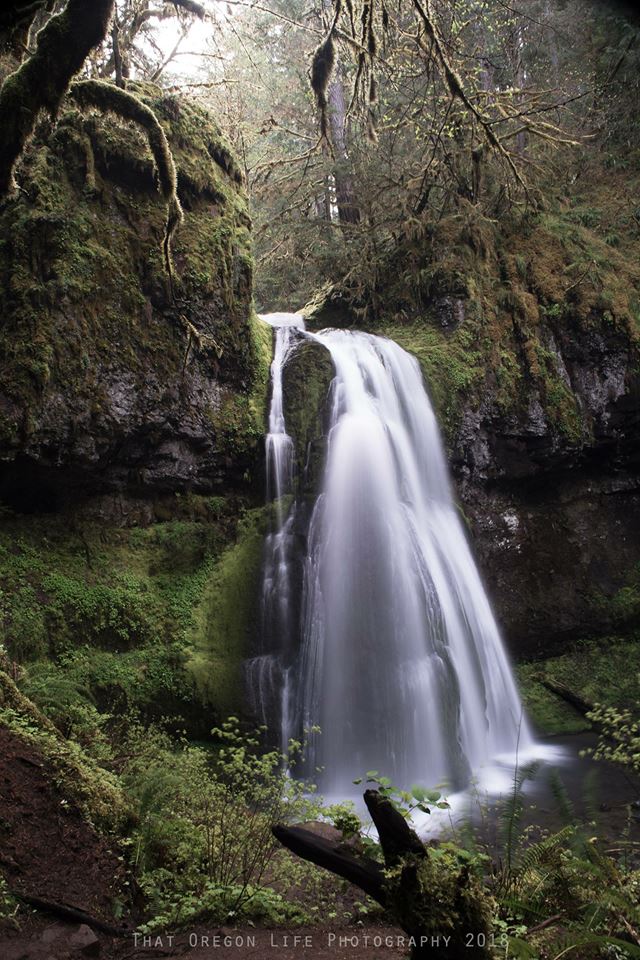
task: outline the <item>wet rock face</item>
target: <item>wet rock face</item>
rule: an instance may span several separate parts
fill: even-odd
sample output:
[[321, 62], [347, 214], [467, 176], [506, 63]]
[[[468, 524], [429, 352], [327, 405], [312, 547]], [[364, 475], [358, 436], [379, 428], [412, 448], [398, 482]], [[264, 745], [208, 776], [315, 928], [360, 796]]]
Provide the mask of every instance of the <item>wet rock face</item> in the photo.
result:
[[[170, 281], [161, 253], [166, 208], [155, 186], [152, 159], [140, 131], [110, 116], [64, 112], [54, 129], [43, 124], [22, 164], [22, 192], [0, 211], [0, 429], [0, 496], [19, 509], [56, 508], [60, 501], [122, 491], [151, 496], [180, 491], [212, 492], [223, 486], [238, 486], [259, 463], [266, 375], [251, 317], [251, 265], [247, 204], [235, 170], [219, 160], [228, 156], [212, 118], [194, 106], [145, 88], [139, 91], [165, 126], [174, 153], [185, 219], [173, 239], [174, 280]], [[211, 144], [220, 144], [215, 160]]]
[[625, 594], [640, 560], [640, 476], [625, 470], [610, 474], [587, 470], [572, 476], [553, 474], [538, 484], [503, 484], [488, 488], [462, 481], [459, 488], [474, 548], [512, 655], [518, 659], [532, 659], [561, 653], [571, 642], [590, 636], [603, 636], [625, 630], [638, 621], [637, 604], [622, 608], [616, 600]]
[[557, 370], [571, 400], [575, 417], [575, 429], [571, 432], [559, 429], [552, 419], [537, 386], [530, 384], [521, 403], [507, 412], [500, 411], [489, 388], [478, 406], [466, 406], [452, 445], [451, 460], [454, 471], [462, 478], [479, 484], [487, 481], [527, 479], [558, 469], [574, 470], [581, 467], [586, 458], [605, 460], [613, 465], [628, 462], [640, 463], [638, 448], [640, 441], [640, 372], [626, 342], [614, 337], [607, 341], [598, 333], [584, 340], [567, 336], [561, 349], [550, 332], [547, 347], [554, 347]]
[[450, 296], [443, 296], [434, 300], [432, 304], [432, 312], [435, 320], [443, 330], [454, 330], [465, 320], [465, 302], [463, 299]]
[[534, 388], [518, 411], [498, 413], [489, 392], [476, 409], [465, 408], [453, 446], [451, 461], [476, 553], [512, 654], [524, 660], [559, 653], [573, 640], [624, 631], [640, 622], [638, 605], [621, 606], [616, 599], [627, 591], [640, 562], [640, 394], [637, 365], [625, 341], [596, 334], [578, 340], [565, 336], [561, 344], [553, 343], [580, 416], [580, 433], [570, 437], [554, 428]]

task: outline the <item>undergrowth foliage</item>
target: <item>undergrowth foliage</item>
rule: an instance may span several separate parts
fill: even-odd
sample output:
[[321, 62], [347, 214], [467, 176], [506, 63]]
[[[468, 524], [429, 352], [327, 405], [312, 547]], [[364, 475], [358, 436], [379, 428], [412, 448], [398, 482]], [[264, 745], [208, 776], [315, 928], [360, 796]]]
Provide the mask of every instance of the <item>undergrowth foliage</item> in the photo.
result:
[[[21, 679], [22, 693], [3, 672], [5, 696], [0, 721], [55, 762], [60, 784], [66, 784], [71, 771], [82, 772], [81, 808], [92, 818], [109, 789], [120, 805], [119, 824], [106, 827], [117, 836], [146, 899], [146, 919], [141, 932], [180, 928], [192, 922], [286, 924], [351, 921], [372, 912], [370, 902], [352, 901], [347, 908], [342, 881], [292, 857], [273, 839], [272, 824], [323, 821], [338, 830], [353, 853], [384, 861], [378, 842], [350, 804], [324, 805], [311, 786], [290, 776], [306, 745], [292, 740], [286, 753], [265, 747], [265, 729], [249, 730], [234, 716], [214, 728], [207, 743], [195, 743], [176, 731], [176, 717], [149, 724], [134, 713], [101, 714], [87, 689], [60, 675], [49, 686], [47, 673], [32, 669]], [[595, 815], [581, 821], [558, 774], [550, 774], [558, 828], [530, 826], [526, 785], [541, 774], [537, 763], [517, 768], [512, 787], [496, 812], [493, 839], [477, 823], [457, 824], [429, 844], [420, 876], [421, 902], [408, 904], [394, 897], [403, 866], [388, 872], [390, 920], [405, 924], [409, 911], [419, 910], [423, 927], [460, 931], [465, 906], [455, 898], [460, 876], [472, 885], [474, 901], [492, 935], [483, 955], [559, 960], [567, 954], [582, 958], [640, 958], [640, 877], [636, 846], [622, 835], [611, 850], [600, 836]], [[600, 707], [595, 710], [604, 732], [595, 756], [633, 768], [639, 754], [637, 724], [628, 715]], [[440, 792], [417, 785], [405, 792], [375, 770], [365, 777], [408, 818], [438, 811], [447, 819], [449, 805]], [[17, 909], [9, 893], [0, 885], [1, 918], [11, 921]], [[4, 671], [12, 665], [4, 654]], [[594, 798], [586, 805], [595, 811]]]
[[137, 825], [130, 839], [132, 860], [149, 903], [152, 918], [143, 930], [171, 928], [202, 916], [219, 924], [248, 918], [275, 921], [302, 920], [301, 908], [290, 903], [275, 888], [283, 877], [283, 855], [270, 832], [274, 821], [310, 819], [319, 809], [308, 785], [289, 776], [290, 771], [303, 745], [292, 741], [285, 757], [279, 750], [261, 750], [262, 732], [244, 733], [236, 717], [211, 730], [215, 746], [209, 749], [174, 741], [159, 729], [133, 725], [122, 746], [123, 754], [132, 758], [126, 761], [121, 774], [137, 813]]
[[[634, 843], [621, 835], [614, 850], [608, 850], [605, 840], [597, 835], [597, 820], [579, 818], [560, 776], [553, 768], [547, 775], [560, 826], [552, 830], [526, 823], [529, 801], [526, 795], [526, 784], [541, 776], [541, 765], [536, 761], [516, 768], [512, 786], [496, 809], [495, 839], [490, 840], [483, 829], [470, 820], [462, 826], [451, 821], [451, 830], [428, 844], [426, 859], [420, 861], [420, 899], [408, 901], [402, 877], [417, 866], [410, 854], [386, 874], [389, 888], [389, 914], [406, 929], [416, 928], [459, 934], [465, 927], [465, 907], [459, 895], [461, 875], [473, 879], [475, 910], [482, 909], [491, 935], [482, 939], [483, 956], [502, 956], [540, 960], [558, 960], [567, 954], [582, 958], [614, 957], [618, 959], [640, 957], [639, 908], [640, 875]], [[631, 766], [638, 757], [637, 727], [611, 710], [598, 710], [596, 715], [609, 721], [595, 757]], [[439, 792], [416, 787], [404, 792], [373, 770], [366, 779], [409, 820], [416, 810], [428, 814], [434, 807], [447, 808]], [[375, 859], [382, 860], [377, 843], [369, 836], [365, 824], [354, 825], [354, 815], [344, 811], [333, 820], [359, 849]], [[596, 807], [595, 797], [587, 797], [587, 807]], [[619, 739], [611, 746], [611, 732]]]

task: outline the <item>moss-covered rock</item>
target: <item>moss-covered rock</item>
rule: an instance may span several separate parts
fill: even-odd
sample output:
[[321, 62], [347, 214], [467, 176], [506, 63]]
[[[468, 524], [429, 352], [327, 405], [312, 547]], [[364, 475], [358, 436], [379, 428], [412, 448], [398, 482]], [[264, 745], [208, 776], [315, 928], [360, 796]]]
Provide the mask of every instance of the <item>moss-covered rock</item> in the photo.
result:
[[18, 506], [51, 508], [71, 495], [125, 489], [149, 494], [191, 488], [205, 492], [223, 484], [245, 484], [259, 461], [268, 375], [262, 343], [250, 310], [252, 265], [249, 242], [250, 223], [237, 165], [212, 118], [194, 103], [165, 94], [151, 85], [133, 85], [134, 92], [158, 118], [174, 154], [184, 221], [173, 239], [174, 276], [171, 284], [161, 251], [167, 211], [155, 183], [154, 162], [144, 135], [136, 126], [110, 114], [66, 107], [54, 127], [43, 120], [18, 170], [21, 192], [0, 210], [0, 450], [0, 494]]
[[317, 491], [321, 480], [322, 468], [325, 460], [329, 390], [334, 374], [333, 362], [329, 351], [317, 340], [301, 335], [298, 344], [286, 362], [283, 372], [283, 399], [287, 431], [294, 444], [294, 471], [298, 481], [298, 492], [303, 495], [313, 496]]

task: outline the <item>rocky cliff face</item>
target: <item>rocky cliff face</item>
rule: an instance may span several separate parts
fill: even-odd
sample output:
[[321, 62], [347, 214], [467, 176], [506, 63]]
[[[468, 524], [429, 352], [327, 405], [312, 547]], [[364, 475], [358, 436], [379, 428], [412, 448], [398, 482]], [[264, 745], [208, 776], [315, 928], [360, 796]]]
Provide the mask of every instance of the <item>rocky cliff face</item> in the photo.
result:
[[452, 463], [481, 564], [513, 649], [520, 656], [538, 656], [559, 651], [569, 641], [588, 635], [606, 633], [636, 622], [640, 613], [639, 597], [629, 597], [626, 606], [619, 603], [620, 596], [635, 586], [640, 558], [640, 383], [636, 344], [614, 329], [585, 331], [568, 328], [558, 335], [546, 330], [551, 355], [579, 414], [580, 432], [571, 438], [554, 426], [533, 383], [526, 405], [516, 414], [499, 411], [489, 390], [477, 406], [465, 408], [452, 445]]
[[154, 110], [165, 128], [178, 167], [178, 191], [186, 215], [173, 243], [174, 277], [170, 279], [163, 260], [162, 242], [166, 212], [156, 186], [152, 159], [140, 130], [112, 116], [89, 111], [66, 110], [54, 128], [43, 122], [22, 165], [20, 194], [0, 209], [0, 485], [1, 498], [20, 509], [54, 509], [71, 500], [111, 501], [189, 491], [207, 492], [244, 484], [256, 466], [262, 436], [270, 344], [251, 319], [251, 266], [248, 213], [240, 175], [211, 117], [192, 104], [147, 87], [135, 90]]
[[534, 216], [515, 227], [492, 225], [470, 209], [410, 245], [383, 281], [377, 300], [385, 306], [372, 316], [371, 300], [353, 298], [349, 309], [349, 290], [332, 290], [306, 312], [312, 325], [365, 324], [391, 337], [419, 358], [440, 418], [459, 495], [474, 546], [512, 653], [521, 659], [561, 652], [572, 640], [625, 630], [640, 621], [640, 323], [638, 312], [639, 272], [633, 237], [614, 246], [581, 223], [581, 210], [561, 209]]

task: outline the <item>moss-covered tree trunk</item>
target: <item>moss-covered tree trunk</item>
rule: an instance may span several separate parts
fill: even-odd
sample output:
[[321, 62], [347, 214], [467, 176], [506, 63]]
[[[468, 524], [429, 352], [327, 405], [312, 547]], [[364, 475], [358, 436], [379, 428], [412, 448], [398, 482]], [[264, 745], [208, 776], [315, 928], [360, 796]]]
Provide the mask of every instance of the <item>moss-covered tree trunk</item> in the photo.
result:
[[9, 193], [14, 187], [14, 168], [34, 128], [38, 113], [43, 109], [55, 114], [73, 76], [79, 72], [88, 54], [105, 39], [115, 0], [69, 0], [63, 12], [53, 17], [39, 33], [36, 51], [13, 73], [7, 77], [0, 91], [0, 129], [2, 133], [0, 144], [0, 198]]

